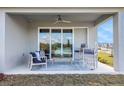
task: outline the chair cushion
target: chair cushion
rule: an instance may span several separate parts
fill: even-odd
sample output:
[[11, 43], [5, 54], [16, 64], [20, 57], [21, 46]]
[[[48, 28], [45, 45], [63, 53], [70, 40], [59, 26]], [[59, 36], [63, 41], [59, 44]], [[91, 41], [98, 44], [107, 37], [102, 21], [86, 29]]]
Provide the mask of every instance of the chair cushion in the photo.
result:
[[80, 52], [80, 50], [75, 50], [75, 52]]
[[41, 61], [37, 60], [37, 58], [33, 58], [33, 63], [45, 63], [45, 60], [42, 59]]
[[[38, 60], [36, 55], [35, 52], [30, 52], [31, 55], [32, 55], [32, 57], [35, 57], [35, 58], [33, 58], [33, 63], [45, 63], [45, 59], [42, 59], [42, 58], [40, 60]], [[42, 59], [42, 60], [41, 60]]]
[[45, 58], [41, 58], [41, 62], [44, 63], [46, 62], [46, 59]]
[[42, 57], [45, 56], [45, 52], [43, 51], [44, 50], [40, 51], [40, 54]]
[[94, 55], [94, 50], [92, 49], [84, 49], [84, 54], [90, 54]]
[[33, 56], [31, 57], [36, 57], [36, 54], [34, 52], [30, 52], [30, 54]]
[[35, 53], [37, 60], [41, 61], [40, 57], [41, 59], [41, 57], [39, 52], [37, 50]]
[[37, 51], [35, 52], [39, 52], [39, 53], [41, 57], [45, 56], [45, 53], [42, 49], [41, 51]]
[[40, 51], [36, 51], [34, 52], [39, 52], [40, 54]]
[[81, 43], [81, 48], [85, 48], [86, 46], [87, 45], [83, 43], [82, 45]]
[[36, 59], [38, 58], [33, 58], [33, 63], [40, 63], [42, 62]]

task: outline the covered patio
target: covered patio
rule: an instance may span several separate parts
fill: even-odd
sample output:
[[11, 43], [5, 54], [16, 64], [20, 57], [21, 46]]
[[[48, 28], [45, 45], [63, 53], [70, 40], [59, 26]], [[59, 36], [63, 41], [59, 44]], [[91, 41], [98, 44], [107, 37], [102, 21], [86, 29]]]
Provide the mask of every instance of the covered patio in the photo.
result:
[[43, 66], [44, 67], [38, 66], [39, 67], [34, 67], [32, 71], [28, 68], [27, 67], [26, 65], [21, 65], [14, 68], [10, 70], [5, 72], [5, 74], [120, 74], [117, 72], [113, 70], [115, 69], [105, 64], [99, 62], [98, 64], [98, 68], [94, 69], [96, 70], [91, 70], [83, 66], [81, 65], [83, 64], [77, 63], [72, 63], [74, 64], [64, 63], [66, 62], [62, 63], [49, 64], [48, 69], [47, 69]]
[[[6, 51], [4, 51], [4, 56], [5, 60], [2, 60], [3, 64], [2, 65], [2, 71], [8, 74], [10, 73], [14, 74], [25, 74], [46, 73], [111, 73], [116, 72], [112, 69], [115, 69], [116, 71], [120, 70], [121, 63], [118, 59], [118, 54], [120, 50], [120, 44], [122, 44], [117, 42], [116, 38], [120, 38], [118, 35], [118, 30], [119, 26], [115, 24], [119, 21], [118, 19], [118, 15], [117, 10], [103, 10], [93, 11], [91, 8], [91, 11], [87, 11], [84, 9], [77, 9], [72, 11], [72, 9], [65, 9], [58, 8], [57, 11], [54, 7], [53, 9], [42, 8], [39, 10], [32, 10], [32, 11], [24, 9], [24, 11], [21, 11], [10, 9], [6, 11], [0, 16], [5, 23], [5, 27], [6, 27], [5, 31], [1, 30], [1, 31], [5, 32], [5, 47]], [[86, 48], [93, 49], [95, 48], [95, 44], [97, 41], [97, 26], [102, 22], [103, 22], [111, 16], [113, 16], [114, 20], [114, 52], [114, 68], [112, 68], [103, 64], [98, 62], [98, 66], [95, 70], [91, 70], [82, 65], [84, 63], [85, 65], [85, 62], [76, 62], [75, 59], [75, 51], [79, 50], [82, 44], [86, 44]], [[30, 52], [34, 52], [38, 50], [43, 50], [44, 46], [47, 51], [48, 57], [48, 59], [53, 59], [51, 58], [58, 59], [60, 56], [60, 61], [64, 58], [71, 59], [72, 63], [68, 63], [67, 59], [63, 63], [55, 61], [57, 62], [54, 63], [48, 62], [48, 64], [47, 71], [43, 66], [33, 67], [33, 71], [30, 71], [29, 67], [28, 66], [29, 58], [29, 54]], [[54, 24], [56, 21], [57, 15], [61, 15], [61, 16], [64, 20], [68, 20], [72, 22], [69, 23], [62, 23]]]

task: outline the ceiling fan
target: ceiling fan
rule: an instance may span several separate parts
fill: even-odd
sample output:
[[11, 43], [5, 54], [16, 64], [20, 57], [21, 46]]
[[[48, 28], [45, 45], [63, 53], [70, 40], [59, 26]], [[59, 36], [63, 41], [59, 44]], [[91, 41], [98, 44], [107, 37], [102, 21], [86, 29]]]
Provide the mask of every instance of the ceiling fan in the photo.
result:
[[71, 21], [66, 20], [62, 19], [62, 16], [61, 15], [57, 15], [57, 19], [54, 23], [54, 24], [63, 23], [71, 23]]

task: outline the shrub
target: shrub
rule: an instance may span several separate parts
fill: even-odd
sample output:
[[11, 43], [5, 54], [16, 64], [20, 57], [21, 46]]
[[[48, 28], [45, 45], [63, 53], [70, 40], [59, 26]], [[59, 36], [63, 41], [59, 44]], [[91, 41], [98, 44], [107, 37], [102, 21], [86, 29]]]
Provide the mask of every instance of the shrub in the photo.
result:
[[106, 64], [110, 66], [113, 66], [113, 56], [110, 55], [110, 54], [103, 52], [100, 51], [98, 54], [98, 61], [102, 63]]

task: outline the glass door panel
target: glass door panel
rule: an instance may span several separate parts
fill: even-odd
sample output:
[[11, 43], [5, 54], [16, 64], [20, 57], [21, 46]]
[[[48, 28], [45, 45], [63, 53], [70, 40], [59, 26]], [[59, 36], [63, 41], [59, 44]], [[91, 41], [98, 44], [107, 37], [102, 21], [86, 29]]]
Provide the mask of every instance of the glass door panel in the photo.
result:
[[72, 57], [72, 29], [63, 29], [63, 56], [66, 57]]
[[40, 45], [38, 46], [40, 46], [40, 50], [44, 50], [47, 57], [49, 58], [53, 58], [62, 57], [60, 56], [65, 57], [72, 57], [73, 52], [72, 54], [73, 48], [72, 50], [73, 46], [73, 38], [72, 29], [51, 29], [51, 33], [50, 34], [50, 29], [40, 29], [39, 37], [39, 41]]
[[52, 29], [51, 32], [51, 56], [54, 57], [61, 57], [61, 29]]
[[40, 50], [46, 51], [45, 52], [45, 54], [49, 59], [50, 55], [49, 57], [50, 51], [50, 36], [49, 29], [40, 29], [39, 39], [40, 45]]

